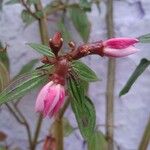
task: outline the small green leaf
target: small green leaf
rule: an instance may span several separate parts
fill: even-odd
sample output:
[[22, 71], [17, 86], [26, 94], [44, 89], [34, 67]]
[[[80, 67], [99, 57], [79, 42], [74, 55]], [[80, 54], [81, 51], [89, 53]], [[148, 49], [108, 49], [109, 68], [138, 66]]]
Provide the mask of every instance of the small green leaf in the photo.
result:
[[32, 60], [23, 66], [19, 73], [18, 74], [15, 78], [20, 75], [28, 72], [32, 70], [35, 65], [38, 61], [38, 59], [34, 59]]
[[70, 13], [71, 19], [77, 31], [78, 31], [84, 42], [87, 42], [89, 37], [90, 31], [90, 24], [87, 16], [85, 12], [83, 12], [85, 11], [77, 7], [73, 7], [71, 8], [70, 9]]
[[35, 18], [26, 10], [23, 10], [21, 14], [21, 17], [24, 23], [26, 23], [28, 25], [32, 23], [34, 20], [35, 22]]
[[6, 67], [5, 66], [1, 61], [0, 64], [0, 91], [2, 91], [6, 86], [9, 82], [9, 73]]
[[49, 47], [41, 44], [31, 43], [28, 44], [28, 45], [38, 52], [42, 54], [50, 57], [54, 57], [54, 55]]
[[141, 43], [150, 43], [150, 32], [149, 34], [143, 35], [139, 37], [138, 38]]
[[126, 84], [120, 92], [119, 96], [125, 95], [130, 89], [139, 76], [141, 75], [150, 64], [150, 61], [144, 58], [143, 58], [140, 63], [135, 70], [129, 79]]
[[99, 131], [95, 131], [95, 133], [93, 133], [93, 134], [88, 142], [88, 150], [107, 150], [108, 148], [107, 149], [108, 145], [108, 144], [103, 134], [104, 133], [102, 133]]
[[29, 4], [30, 5], [39, 3], [39, 0], [27, 0], [27, 4]]
[[66, 137], [70, 135], [73, 131], [74, 129], [71, 125], [68, 119], [64, 117], [63, 118], [63, 131], [64, 137]]
[[8, 5], [20, 3], [20, 0], [10, 0], [4, 4]]
[[27, 93], [31, 91], [32, 89], [36, 88], [47, 80], [48, 76], [43, 72], [33, 71], [34, 72], [27, 73], [23, 75], [20, 76], [11, 82], [6, 89], [3, 90], [0, 94], [0, 104], [6, 103], [6, 102], [17, 99], [22, 97]]
[[73, 99], [71, 101], [71, 105], [74, 113], [76, 117], [76, 121], [77, 120], [80, 131], [84, 139], [88, 141], [90, 139], [94, 132], [95, 128], [96, 117], [95, 108], [91, 100], [87, 97], [85, 97], [84, 101], [83, 101], [79, 103], [75, 102], [77, 101]]
[[71, 38], [71, 36], [65, 25], [61, 20], [57, 25], [58, 25], [58, 28], [59, 30], [62, 34], [63, 39], [67, 42], [69, 42]]
[[0, 43], [0, 61], [6, 66], [8, 71], [9, 71], [9, 58], [7, 53], [7, 49], [6, 51], [4, 47], [3, 48], [1, 41]]
[[88, 66], [83, 63], [79, 61], [74, 61], [72, 64], [73, 70], [80, 76], [78, 77], [85, 81], [90, 82], [98, 81], [99, 80], [94, 71], [91, 70]]
[[81, 9], [84, 9], [86, 11], [91, 11], [91, 5], [89, 1], [87, 0], [80, 0], [80, 3], [79, 4]]

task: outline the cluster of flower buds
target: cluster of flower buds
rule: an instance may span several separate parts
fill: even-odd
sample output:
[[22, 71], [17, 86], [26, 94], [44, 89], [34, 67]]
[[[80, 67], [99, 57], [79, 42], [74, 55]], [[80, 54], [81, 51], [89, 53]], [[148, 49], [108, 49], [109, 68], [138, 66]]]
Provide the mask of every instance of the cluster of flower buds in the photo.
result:
[[57, 32], [53, 37], [53, 38], [49, 40], [49, 45], [52, 51], [55, 55], [55, 59], [54, 57], [52, 62], [46, 56], [42, 61], [42, 62], [47, 64], [47, 63], [55, 65], [55, 69], [53, 74], [50, 79], [50, 82], [45, 85], [40, 92], [37, 98], [36, 104], [35, 108], [37, 112], [41, 112], [44, 116], [50, 116], [50, 117], [56, 114], [62, 106], [64, 102], [65, 96], [65, 88], [64, 88], [66, 76], [68, 75], [69, 71], [69, 67], [70, 61], [79, 59], [85, 56], [90, 55], [96, 54], [102, 56], [115, 57], [124, 57], [134, 53], [138, 51], [139, 50], [134, 47], [134, 44], [139, 42], [138, 39], [134, 38], [114, 38], [104, 41], [99, 41], [82, 45], [76, 48], [75, 44], [72, 42], [68, 43], [71, 50], [68, 53], [61, 56], [58, 54], [61, 48], [63, 43], [63, 39], [62, 38], [61, 33]]

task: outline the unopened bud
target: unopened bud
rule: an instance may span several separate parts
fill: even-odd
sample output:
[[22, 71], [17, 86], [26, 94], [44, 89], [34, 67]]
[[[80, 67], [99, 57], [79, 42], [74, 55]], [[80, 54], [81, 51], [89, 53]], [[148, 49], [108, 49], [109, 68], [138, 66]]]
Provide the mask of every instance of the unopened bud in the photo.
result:
[[56, 32], [53, 37], [53, 38], [49, 40], [49, 45], [55, 55], [57, 55], [62, 46], [63, 42], [63, 40], [62, 36], [60, 32]]

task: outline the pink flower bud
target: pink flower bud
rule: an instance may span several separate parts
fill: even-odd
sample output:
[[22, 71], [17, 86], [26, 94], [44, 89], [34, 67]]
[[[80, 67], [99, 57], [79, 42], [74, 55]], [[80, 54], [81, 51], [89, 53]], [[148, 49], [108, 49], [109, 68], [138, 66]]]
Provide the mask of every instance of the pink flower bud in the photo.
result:
[[110, 39], [106, 41], [103, 42], [103, 47], [104, 45], [103, 51], [104, 55], [110, 57], [124, 57], [128, 55], [132, 54], [138, 51], [138, 49], [134, 47], [134, 44], [139, 42], [139, 40], [135, 38], [113, 38], [111, 39]]
[[64, 86], [63, 86], [60, 84], [56, 84], [52, 81], [48, 83], [41, 89], [41, 90], [38, 95], [36, 102], [35, 108], [36, 112], [41, 112], [45, 118], [45, 116], [49, 116], [51, 117], [57, 113], [63, 104], [64, 102], [65, 95], [65, 91]]

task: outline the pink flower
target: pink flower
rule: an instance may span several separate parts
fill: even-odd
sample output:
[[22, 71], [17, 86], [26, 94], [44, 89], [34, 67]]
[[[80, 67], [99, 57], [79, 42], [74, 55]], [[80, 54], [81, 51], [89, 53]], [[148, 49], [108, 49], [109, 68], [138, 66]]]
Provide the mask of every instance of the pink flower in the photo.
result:
[[41, 89], [41, 90], [38, 95], [36, 102], [35, 107], [36, 112], [41, 112], [45, 118], [45, 116], [49, 116], [51, 117], [57, 113], [62, 105], [63, 105], [65, 96], [65, 91], [64, 86], [60, 85], [61, 84], [56, 84], [52, 81], [48, 83]]
[[106, 41], [103, 42], [104, 49], [103, 50], [104, 55], [110, 57], [124, 57], [134, 53], [138, 51], [138, 49], [134, 47], [134, 44], [139, 42], [139, 40], [135, 38], [113, 38], [111, 39], [110, 39]]

